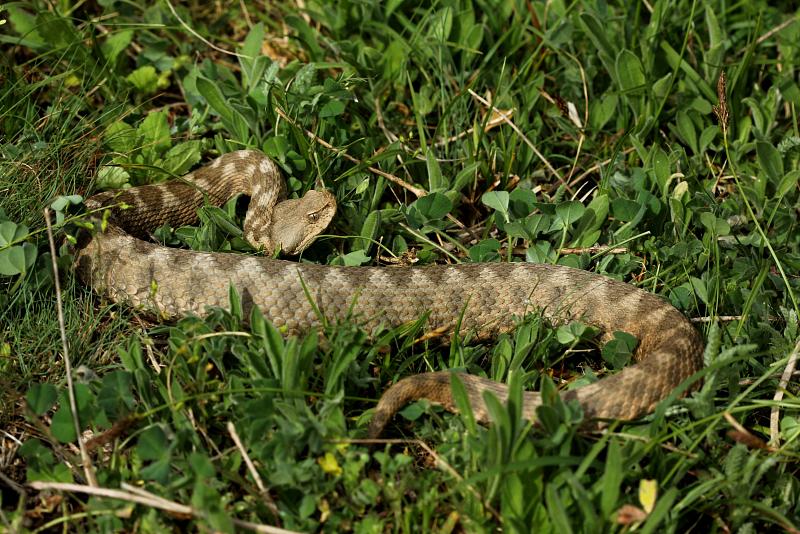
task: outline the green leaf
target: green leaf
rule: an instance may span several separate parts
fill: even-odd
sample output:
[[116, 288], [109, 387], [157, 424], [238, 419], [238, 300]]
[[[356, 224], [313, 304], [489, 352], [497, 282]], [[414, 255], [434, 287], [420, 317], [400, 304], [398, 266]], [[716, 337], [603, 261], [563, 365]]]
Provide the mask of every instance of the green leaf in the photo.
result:
[[200, 141], [193, 140], [180, 143], [171, 148], [165, 155], [162, 162], [162, 167], [168, 172], [179, 177], [184, 174], [201, 160], [201, 146]]
[[636, 216], [641, 208], [640, 204], [632, 200], [624, 198], [616, 198], [611, 203], [612, 213], [615, 218], [623, 222], [628, 222], [633, 220]]
[[469, 250], [469, 255], [471, 260], [476, 263], [485, 262], [489, 262], [497, 260], [499, 256], [498, 252], [502, 244], [498, 240], [490, 238], [490, 239], [483, 240], [473, 246]]
[[580, 15], [579, 20], [583, 30], [594, 44], [599, 53], [599, 57], [608, 73], [615, 73], [615, 66], [611, 63], [616, 55], [615, 50], [606, 34], [605, 26], [598, 21], [596, 17], [592, 13], [587, 11]]
[[433, 40], [440, 43], [443, 43], [447, 41], [452, 30], [453, 20], [453, 9], [449, 6], [438, 10], [428, 19], [429, 27], [428, 36]]
[[362, 225], [360, 233], [361, 238], [353, 241], [353, 250], [363, 250], [368, 252], [377, 236], [380, 229], [381, 219], [381, 210], [374, 210], [369, 213]]
[[135, 129], [130, 125], [121, 120], [112, 123], [108, 126], [103, 134], [103, 140], [107, 147], [113, 151], [122, 154], [127, 154], [133, 151], [136, 147], [137, 134]]
[[132, 375], [125, 371], [113, 371], [103, 376], [101, 389], [98, 393], [98, 404], [109, 418], [113, 420], [119, 419], [129, 414], [135, 404], [132, 392]]
[[595, 130], [600, 130], [616, 113], [619, 98], [616, 93], [607, 93], [597, 99], [593, 99], [590, 105], [590, 110], [589, 125]]
[[251, 94], [259, 82], [270, 61], [267, 57], [261, 55], [261, 49], [265, 36], [265, 30], [263, 22], [259, 22], [253, 26], [245, 39], [241, 49], [241, 54], [239, 58], [240, 65], [242, 66], [243, 80], [243, 84]]
[[612, 513], [618, 505], [620, 489], [624, 476], [622, 457], [619, 443], [615, 440], [609, 440], [603, 475], [602, 477], [601, 508], [601, 512], [604, 517], [610, 517]]
[[580, 219], [583, 215], [586, 209], [584, 205], [577, 201], [565, 201], [556, 206], [556, 218], [561, 221], [563, 227], [567, 227]]
[[443, 179], [440, 167], [433, 151], [429, 147], [426, 150], [426, 165], [429, 181], [429, 190], [434, 191], [447, 188], [447, 184]]
[[57, 399], [58, 393], [54, 385], [47, 383], [36, 383], [31, 386], [26, 395], [26, 400], [29, 407], [36, 415], [41, 416], [53, 407]]
[[342, 260], [345, 266], [358, 266], [363, 265], [371, 261], [371, 257], [366, 254], [364, 250], [356, 250], [342, 256]]
[[706, 285], [704, 281], [699, 278], [695, 277], [691, 277], [690, 280], [696, 294], [704, 304], [709, 305], [708, 293]]
[[622, 369], [631, 359], [634, 351], [638, 343], [638, 339], [634, 336], [625, 332], [618, 331], [613, 333], [614, 338], [604, 345], [601, 352], [604, 360], [613, 369]]
[[120, 189], [129, 184], [130, 184], [130, 175], [124, 168], [117, 166], [104, 165], [98, 169], [96, 183], [98, 188], [103, 189]]
[[[20, 37], [24, 38], [24, 42], [18, 43], [24, 46], [28, 46], [32, 48], [37, 48], [45, 45], [45, 41], [37, 31], [38, 22], [35, 15], [17, 6], [13, 2], [3, 6], [6, 11], [8, 18], [15, 31]], [[25, 5], [19, 2], [19, 6]]]
[[331, 100], [324, 105], [318, 113], [318, 117], [321, 118], [335, 117], [340, 115], [344, 113], [345, 107], [345, 103], [340, 100]]
[[[69, 402], [68, 391], [62, 391], [59, 400], [59, 406], [53, 416], [50, 429], [54, 437], [61, 443], [69, 443], [75, 441], [77, 437]], [[79, 423], [82, 429], [87, 428], [91, 423], [93, 419], [93, 412], [90, 408], [94, 403], [94, 396], [91, 392], [86, 384], [80, 383], [73, 384]]]
[[642, 64], [638, 56], [625, 48], [618, 53], [616, 60], [616, 67], [618, 83], [622, 92], [630, 94], [637, 94], [643, 92], [646, 80]]
[[717, 218], [712, 212], [702, 212], [700, 215], [700, 220], [704, 227], [715, 236], [724, 236], [730, 234], [730, 226], [725, 220]]
[[800, 170], [793, 170], [786, 173], [781, 180], [777, 188], [777, 192], [779, 196], [783, 196], [787, 194], [791, 191], [795, 189], [797, 185], [800, 178]]
[[228, 99], [224, 96], [219, 86], [207, 78], [198, 75], [196, 82], [197, 90], [215, 112], [219, 114], [226, 126], [230, 131], [240, 141], [246, 141], [249, 136], [249, 129], [247, 121], [242, 114], [228, 103]]
[[166, 110], [150, 112], [138, 127], [138, 133], [142, 136], [144, 145], [143, 149], [151, 154], [151, 162], [156, 154], [160, 154], [171, 147], [170, 130]]
[[238, 237], [242, 237], [243, 233], [242, 229], [238, 227], [231, 217], [221, 208], [214, 206], [204, 206], [199, 211], [202, 217], [206, 217], [208, 221], [228, 234]]
[[0, 225], [0, 247], [10, 244], [26, 237], [29, 233], [27, 226], [23, 224], [18, 224], [11, 221], [3, 221]]
[[160, 426], [154, 425], [144, 430], [138, 437], [136, 449], [138, 456], [143, 460], [157, 460], [163, 457], [169, 450], [169, 443], [166, 435]]
[[[443, 218], [452, 208], [452, 202], [447, 196], [441, 193], [435, 192], [418, 199], [409, 206], [409, 216], [416, 221], [409, 220], [412, 224], [417, 223], [419, 227], [426, 222], [431, 221], [437, 221]], [[420, 220], [416, 220], [418, 216]]]
[[101, 51], [110, 64], [115, 64], [117, 57], [127, 48], [131, 41], [133, 36], [133, 30], [123, 30], [121, 31], [117, 31], [108, 34], [106, 39], [101, 46]]
[[483, 194], [480, 201], [485, 205], [501, 213], [507, 221], [508, 219], [510, 194], [506, 191], [490, 191]]
[[69, 206], [74, 206], [78, 205], [83, 201], [83, 197], [79, 195], [61, 195], [51, 202], [50, 206], [54, 211], [58, 212], [62, 212]]
[[0, 250], [0, 275], [7, 276], [12, 276], [26, 273], [33, 264], [36, 258], [37, 251], [35, 246], [29, 243], [24, 243], [20, 245], [11, 246]]
[[771, 184], [779, 184], [784, 175], [782, 158], [779, 151], [770, 143], [760, 141], [756, 143], [756, 150], [759, 164], [761, 168], [767, 176]]
[[676, 124], [678, 133], [683, 140], [696, 155], [699, 151], [697, 136], [696, 130], [694, 124], [688, 114], [684, 111], [679, 111], [677, 115]]
[[126, 78], [127, 81], [132, 84], [137, 91], [145, 95], [154, 94], [159, 88], [159, 76], [155, 68], [151, 65], [144, 65], [131, 72]]
[[670, 161], [668, 156], [660, 147], [656, 147], [651, 160], [653, 172], [660, 191], [662, 195], [666, 194], [667, 183], [671, 174]]

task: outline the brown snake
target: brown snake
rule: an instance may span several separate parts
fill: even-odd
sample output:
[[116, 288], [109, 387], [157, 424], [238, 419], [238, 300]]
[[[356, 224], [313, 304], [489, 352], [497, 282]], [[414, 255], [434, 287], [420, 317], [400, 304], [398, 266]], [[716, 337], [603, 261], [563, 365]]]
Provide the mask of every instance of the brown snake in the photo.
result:
[[[623, 330], [637, 337], [636, 364], [588, 386], [561, 393], [563, 400], [577, 399], [588, 419], [633, 419], [649, 412], [685, 379], [702, 367], [703, 342], [701, 336], [681, 313], [658, 296], [600, 275], [558, 265], [522, 263], [489, 263], [411, 267], [345, 267], [299, 263], [238, 254], [198, 252], [169, 248], [139, 239], [164, 222], [174, 227], [197, 221], [196, 209], [206, 203], [217, 205], [240, 193], [252, 196], [244, 226], [244, 235], [254, 246], [296, 254], [303, 250], [329, 224], [335, 212], [335, 200], [330, 193], [311, 190], [301, 199], [283, 200], [284, 182], [278, 167], [258, 151], [241, 151], [228, 154], [176, 181], [98, 194], [86, 200], [90, 209], [127, 204], [131, 209], [112, 208], [111, 223], [77, 252], [77, 269], [83, 281], [114, 301], [149, 310], [165, 318], [203, 313], [208, 306], [227, 307], [231, 284], [239, 291], [246, 312], [256, 305], [268, 319], [291, 335], [301, 333], [321, 323], [308, 297], [328, 320], [341, 321], [354, 318], [367, 328], [408, 324], [428, 312], [428, 329], [451, 334], [461, 316], [461, 331], [471, 331], [481, 340], [514, 329], [514, 318], [536, 310], [557, 323], [578, 319], [610, 333]], [[419, 374], [400, 380], [384, 393], [375, 410], [369, 433], [378, 435], [393, 414], [409, 401], [426, 398], [454, 411], [449, 371]], [[504, 402], [509, 394], [505, 385], [472, 375], [460, 374], [477, 422], [490, 422], [482, 392], [491, 390]], [[524, 416], [532, 421], [541, 402], [538, 392], [524, 392]]]

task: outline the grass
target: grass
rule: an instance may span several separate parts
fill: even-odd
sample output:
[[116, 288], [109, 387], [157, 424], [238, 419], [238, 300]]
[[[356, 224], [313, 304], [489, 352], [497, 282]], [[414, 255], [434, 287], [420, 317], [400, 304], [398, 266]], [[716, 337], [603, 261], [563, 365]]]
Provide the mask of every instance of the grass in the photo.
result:
[[[268, 524], [297, 531], [539, 531], [798, 532], [800, 528], [800, 404], [797, 399], [798, 308], [800, 135], [798, 131], [800, 24], [789, 6], [680, 0], [643, 3], [438, 1], [418, 7], [405, 2], [243, 2], [138, 5], [111, 0], [96, 3], [15, 3], [4, 6], [0, 64], [0, 334], [0, 523], [8, 531], [76, 530], [81, 531], [245, 530]], [[512, 260], [566, 264], [606, 274], [661, 295], [695, 321], [707, 341], [704, 386], [690, 398], [666, 402], [654, 415], [597, 433], [580, 429], [581, 411], [553, 400], [541, 429], [519, 420], [514, 405], [496, 409], [496, 422], [487, 428], [422, 402], [407, 407], [380, 444], [362, 442], [373, 404], [387, 384], [419, 371], [460, 368], [529, 389], [576, 386], [625, 363], [627, 353], [595, 350], [594, 333], [581, 324], [553, 326], [531, 316], [511, 334], [488, 344], [421, 338], [425, 322], [369, 335], [354, 324], [333, 325], [300, 339], [285, 339], [259, 317], [244, 318], [237, 306], [169, 324], [107, 302], [80, 285], [72, 272], [69, 239], [80, 224], [79, 201], [99, 189], [147, 183], [183, 173], [216, 154], [245, 147], [262, 149], [280, 163], [295, 194], [322, 180], [339, 200], [338, 218], [302, 259], [331, 264], [377, 264], [380, 258], [410, 254], [420, 263]], [[92, 469], [82, 464], [71, 413], [43, 213], [48, 204], [56, 210], [64, 321], [74, 373], [72, 390]], [[199, 227], [159, 231], [166, 242], [216, 250], [245, 248], [224, 229], [240, 215], [233, 205], [204, 211]], [[54, 483], [79, 484], [66, 492], [46, 488]], [[100, 495], [83, 492], [94, 475]]]

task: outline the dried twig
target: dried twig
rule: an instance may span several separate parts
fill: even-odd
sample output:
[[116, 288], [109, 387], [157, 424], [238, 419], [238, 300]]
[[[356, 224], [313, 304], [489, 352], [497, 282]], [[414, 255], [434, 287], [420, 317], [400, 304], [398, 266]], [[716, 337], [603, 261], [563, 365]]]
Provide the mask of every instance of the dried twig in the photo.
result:
[[510, 118], [507, 114], [493, 105], [485, 99], [476, 93], [472, 89], [468, 89], [469, 94], [471, 95], [482, 104], [488, 107], [508, 124], [533, 151], [537, 157], [541, 160], [550, 171], [567, 190], [572, 193], [570, 186], [533, 143], [519, 128]]
[[221, 53], [239, 58], [254, 59], [253, 57], [247, 56], [218, 47], [203, 37], [192, 28], [180, 17], [172, 4], [169, 0], [164, 0], [173, 16], [177, 19], [181, 26], [192, 35], [201, 41], [207, 46]]
[[780, 414], [780, 402], [783, 398], [790, 379], [794, 372], [800, 352], [800, 337], [790, 355], [773, 398], [775, 402], [771, 410], [770, 419], [770, 446], [777, 447], [780, 445], [780, 430], [779, 426]]
[[227, 428], [228, 432], [244, 460], [247, 467], [257, 486], [266, 505], [277, 520], [280, 516], [279, 511], [275, 503], [272, 499], [262, 480], [255, 466], [244, 447], [236, 429], [232, 422], [227, 422]]
[[[589, 175], [600, 170], [600, 168], [612, 162], [615, 158], [609, 158], [594, 165], [589, 168], [573, 179], [568, 185], [572, 186], [576, 185]], [[636, 149], [633, 147], [629, 147], [619, 152], [623, 155], [626, 155], [634, 151]]]
[[741, 320], [745, 316], [737, 315], [727, 315], [723, 316], [707, 316], [691, 318], [690, 321], [694, 323], [709, 323], [717, 321], [724, 322], [728, 322]]
[[558, 254], [581, 254], [585, 253], [592, 254], [597, 254], [601, 253], [606, 254], [623, 254], [628, 252], [628, 247], [615, 247], [603, 245], [595, 245], [595, 246], [576, 248], [562, 248], [558, 250]]
[[[171, 513], [193, 517], [203, 517], [204, 513], [189, 506], [165, 499], [140, 488], [133, 491], [131, 486], [127, 486], [128, 489], [121, 490], [67, 483], [35, 481], [28, 484], [32, 488], [38, 490], [50, 490], [80, 493], [130, 502], [166, 511]], [[297, 534], [296, 532], [276, 527], [231, 518], [232, 522], [238, 527], [255, 532], [267, 534]]]
[[68, 347], [63, 311], [63, 307], [57, 262], [57, 255], [50, 217], [50, 208], [45, 208], [44, 213], [50, 249], [56, 297], [58, 322], [62, 345], [70, 409], [78, 443], [85, 476], [88, 483], [92, 486], [98, 486], [91, 460], [82, 438], [81, 428], [79, 420], [72, 376], [72, 370]]

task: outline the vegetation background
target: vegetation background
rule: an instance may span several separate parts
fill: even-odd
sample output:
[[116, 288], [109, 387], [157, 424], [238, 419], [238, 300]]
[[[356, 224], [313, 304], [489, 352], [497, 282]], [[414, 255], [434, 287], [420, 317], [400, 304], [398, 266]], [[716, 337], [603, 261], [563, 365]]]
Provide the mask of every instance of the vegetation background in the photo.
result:
[[[797, 398], [800, 136], [798, 132], [800, 26], [793, 2], [697, 0], [606, 1], [444, 0], [418, 4], [404, 0], [154, 2], [56, 0], [6, 3], [0, 16], [0, 531], [270, 531], [266, 525], [301, 531], [382, 531], [727, 532], [800, 531], [800, 403]], [[258, 317], [245, 322], [234, 294], [231, 308], [165, 325], [94, 295], [78, 283], [71, 268], [70, 236], [87, 223], [80, 215], [80, 200], [98, 190], [166, 180], [227, 151], [258, 147], [279, 162], [295, 195], [322, 179], [340, 201], [337, 219], [301, 260], [358, 266], [412, 257], [421, 262], [524, 261], [558, 263], [603, 273], [661, 295], [694, 320], [708, 342], [703, 387], [687, 399], [668, 401], [652, 416], [595, 433], [580, 430], [581, 411], [551, 399], [539, 429], [519, 420], [514, 407], [498, 409], [488, 429], [421, 402], [407, 408], [388, 432], [393, 441], [370, 445], [359, 441], [380, 391], [399, 378], [419, 371], [458, 368], [533, 389], [569, 388], [594, 380], [628, 363], [631, 345], [624, 337], [598, 351], [593, 330], [581, 324], [551, 326], [531, 316], [512, 334], [483, 346], [420, 336], [424, 322], [371, 335], [348, 323], [297, 339], [286, 339]], [[203, 209], [198, 227], [157, 229], [157, 237], [170, 245], [247, 252], [239, 236], [236, 204]], [[72, 385], [67, 380], [43, 207], [52, 209], [65, 334], [72, 368]], [[69, 399], [74, 398], [81, 433], [91, 440], [79, 447]]]

